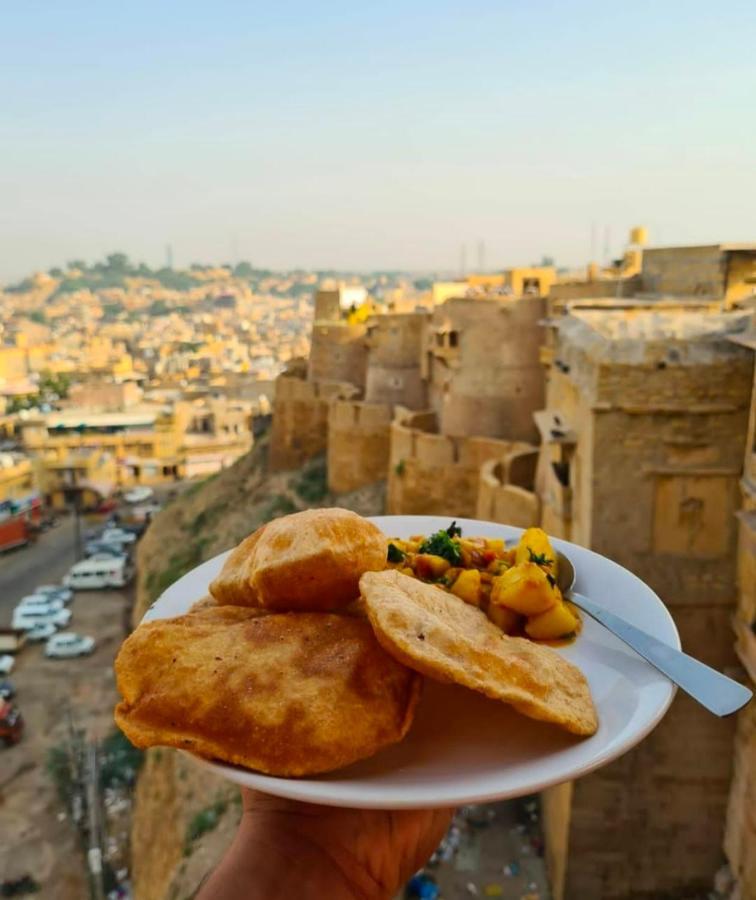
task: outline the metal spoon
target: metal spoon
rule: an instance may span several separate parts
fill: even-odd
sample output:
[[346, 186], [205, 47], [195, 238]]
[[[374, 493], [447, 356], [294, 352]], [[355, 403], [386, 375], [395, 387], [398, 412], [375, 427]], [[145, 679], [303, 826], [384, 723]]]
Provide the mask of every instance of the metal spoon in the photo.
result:
[[600, 623], [627, 644], [648, 662], [712, 713], [721, 717], [729, 715], [739, 710], [751, 700], [753, 695], [749, 689], [690, 656], [667, 645], [573, 590], [575, 581], [575, 570], [570, 560], [557, 550], [558, 572], [557, 583], [564, 596], [569, 598], [572, 603]]

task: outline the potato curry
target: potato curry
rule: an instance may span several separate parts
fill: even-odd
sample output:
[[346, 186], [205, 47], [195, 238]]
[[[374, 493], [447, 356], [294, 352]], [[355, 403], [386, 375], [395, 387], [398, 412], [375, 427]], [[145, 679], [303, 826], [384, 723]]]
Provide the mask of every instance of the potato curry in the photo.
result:
[[391, 538], [388, 543], [388, 566], [423, 581], [433, 583], [451, 592], [467, 603], [478, 607], [507, 634], [525, 636], [535, 640], [558, 640], [573, 636], [579, 629], [579, 620], [575, 608], [564, 601], [556, 581], [558, 561], [546, 532], [538, 528], [527, 528], [515, 547], [507, 548], [504, 539], [463, 536], [461, 528], [453, 521], [450, 526], [429, 536], [414, 536], [406, 540]]

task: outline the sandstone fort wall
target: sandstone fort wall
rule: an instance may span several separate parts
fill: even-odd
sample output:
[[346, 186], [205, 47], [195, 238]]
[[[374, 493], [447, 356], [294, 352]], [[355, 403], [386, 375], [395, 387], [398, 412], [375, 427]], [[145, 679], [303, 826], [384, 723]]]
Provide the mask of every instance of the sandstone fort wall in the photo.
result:
[[296, 376], [284, 374], [277, 379], [276, 385], [268, 466], [274, 471], [299, 467], [308, 459], [326, 450], [328, 429], [328, 411], [331, 400], [354, 395], [357, 391], [353, 385], [342, 382], [310, 382]]
[[313, 326], [307, 378], [311, 381], [324, 381], [347, 382], [357, 386], [360, 390], [364, 389], [367, 362], [366, 327], [362, 324], [349, 325], [345, 322], [324, 323], [316, 321]]
[[536, 297], [519, 299], [467, 299], [451, 300], [434, 312], [428, 339], [430, 362], [430, 405], [438, 413], [441, 433], [455, 435], [473, 434], [510, 440], [533, 441], [536, 436], [532, 418], [533, 411], [542, 407], [544, 396], [544, 375], [540, 360], [540, 348], [543, 338], [543, 330], [539, 323], [545, 313], [545, 299]]
[[438, 421], [433, 413], [420, 413], [398, 418], [391, 424], [388, 499], [388, 512], [394, 514], [429, 514], [474, 517], [476, 512], [481, 465], [487, 460], [504, 456], [515, 450], [528, 448], [525, 443], [482, 437], [456, 437], [434, 433]]
[[390, 429], [393, 412], [392, 405], [342, 400], [335, 400], [331, 403], [328, 418], [328, 489], [337, 493], [345, 493], [374, 482], [386, 478], [389, 464], [390, 444]]

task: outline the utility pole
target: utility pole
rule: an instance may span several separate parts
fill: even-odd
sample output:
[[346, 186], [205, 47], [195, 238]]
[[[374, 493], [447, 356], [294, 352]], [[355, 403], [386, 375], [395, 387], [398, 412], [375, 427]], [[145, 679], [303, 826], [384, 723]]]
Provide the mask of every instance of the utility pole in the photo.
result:
[[75, 555], [74, 564], [82, 558], [83, 554], [81, 520], [81, 493], [79, 489], [77, 470], [75, 460], [72, 469], [73, 506], [74, 524], [74, 551]]
[[87, 746], [87, 797], [89, 837], [88, 844], [87, 861], [91, 879], [92, 896], [93, 900], [105, 900], [103, 879], [102, 860], [102, 851], [100, 838], [99, 793], [98, 782], [99, 778], [97, 752], [97, 746], [94, 741]]

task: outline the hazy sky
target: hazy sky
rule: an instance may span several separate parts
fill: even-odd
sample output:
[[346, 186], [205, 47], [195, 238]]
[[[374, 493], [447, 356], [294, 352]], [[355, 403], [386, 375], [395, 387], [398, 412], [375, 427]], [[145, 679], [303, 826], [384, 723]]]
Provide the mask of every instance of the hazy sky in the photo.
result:
[[756, 240], [756, 2], [740, 2], [511, 2], [285, 2], [68, 2], [0, 3], [0, 280], [79, 257], [91, 260], [116, 249], [152, 264], [163, 263], [170, 242], [176, 266], [245, 257], [258, 266], [437, 269], [458, 267], [463, 242], [472, 266], [482, 239], [489, 267], [526, 263], [550, 253], [562, 264], [582, 264], [590, 254], [592, 222], [602, 251], [605, 225], [611, 228], [611, 252], [620, 253], [629, 225], [647, 223], [653, 244]]

